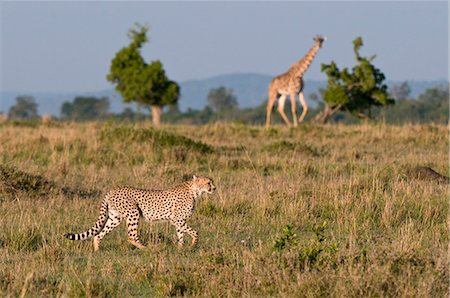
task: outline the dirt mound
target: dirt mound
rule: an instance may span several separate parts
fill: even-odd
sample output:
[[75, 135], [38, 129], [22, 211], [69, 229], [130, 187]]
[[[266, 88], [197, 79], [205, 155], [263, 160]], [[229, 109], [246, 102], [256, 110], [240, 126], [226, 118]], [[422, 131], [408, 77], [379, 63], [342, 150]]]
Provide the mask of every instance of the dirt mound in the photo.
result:
[[448, 183], [450, 182], [450, 178], [439, 173], [435, 171], [429, 167], [419, 166], [418, 166], [408, 170], [407, 175], [409, 178], [422, 180], [427, 181], [434, 181], [440, 183]]
[[100, 190], [90, 189], [91, 190], [73, 188], [64, 186], [62, 187], [58, 186], [55, 182], [47, 179], [42, 176], [30, 174], [13, 167], [6, 167], [0, 164], [0, 191], [10, 195], [14, 195], [18, 192], [23, 192], [29, 195], [43, 197], [47, 196], [51, 193], [55, 194], [57, 193], [61, 193], [66, 197], [79, 197], [83, 198], [96, 197], [100, 194]]

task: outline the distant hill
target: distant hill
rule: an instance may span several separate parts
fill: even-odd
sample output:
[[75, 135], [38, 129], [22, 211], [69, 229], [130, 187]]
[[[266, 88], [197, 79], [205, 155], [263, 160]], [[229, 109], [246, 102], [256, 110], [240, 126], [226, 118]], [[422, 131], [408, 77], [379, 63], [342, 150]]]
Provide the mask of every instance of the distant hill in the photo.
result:
[[[207, 95], [210, 89], [222, 86], [233, 89], [241, 108], [254, 107], [261, 104], [267, 100], [267, 89], [272, 76], [268, 75], [248, 73], [246, 74], [234, 74], [222, 75], [204, 79], [194, 80], [189, 80], [180, 82], [181, 92], [181, 98], [178, 105], [183, 112], [189, 108], [194, 109], [203, 109], [207, 104]], [[51, 114], [59, 117], [61, 104], [66, 101], [71, 101], [77, 96], [90, 96], [101, 97], [105, 96], [109, 98], [111, 103], [110, 112], [120, 113], [126, 107], [136, 108], [134, 104], [123, 104], [121, 97], [112, 87], [111, 89], [89, 92], [85, 91], [64, 93], [50, 92], [0, 92], [1, 99], [0, 104], [0, 111], [7, 112], [11, 106], [15, 103], [15, 98], [20, 95], [33, 95], [39, 106], [39, 114]], [[447, 82], [442, 80], [440, 81], [408, 81], [411, 89], [411, 96], [415, 97], [427, 89]], [[326, 86], [326, 81], [305, 80], [305, 95], [308, 99], [308, 95]], [[313, 107], [317, 105], [317, 102], [308, 101], [309, 105]], [[387, 86], [400, 82], [394, 82], [390, 81]]]

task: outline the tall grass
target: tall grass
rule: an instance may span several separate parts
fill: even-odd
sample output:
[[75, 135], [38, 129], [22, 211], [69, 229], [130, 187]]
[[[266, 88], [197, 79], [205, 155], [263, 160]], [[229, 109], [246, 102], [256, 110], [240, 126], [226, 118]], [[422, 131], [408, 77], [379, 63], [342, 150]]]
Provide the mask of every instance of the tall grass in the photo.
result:
[[[142, 124], [128, 125], [93, 123], [22, 126], [0, 124], [0, 164], [9, 174], [0, 174], [0, 292], [1, 296], [146, 296], [284, 296], [291, 297], [314, 296], [392, 296], [437, 297], [448, 296], [448, 185], [437, 181], [414, 179], [406, 173], [417, 165], [428, 166], [448, 176], [448, 131], [445, 126], [431, 125], [389, 126], [385, 125], [325, 126], [303, 125], [296, 129], [281, 127], [266, 129], [238, 124], [217, 124], [202, 126], [165, 126], [159, 131]], [[120, 226], [105, 238], [99, 253], [93, 253], [91, 241], [71, 242], [61, 237], [66, 231], [80, 232], [90, 227], [98, 216], [101, 196], [93, 192], [86, 196], [76, 190], [94, 190], [104, 192], [117, 185], [129, 185], [146, 188], [164, 188], [181, 182], [193, 174], [207, 175], [213, 178], [218, 189], [215, 194], [199, 199], [190, 224], [199, 231], [200, 241], [195, 249], [178, 249], [174, 240], [175, 232], [168, 223], [140, 223], [141, 240], [149, 246], [143, 251], [134, 249], [126, 240], [125, 224]]]

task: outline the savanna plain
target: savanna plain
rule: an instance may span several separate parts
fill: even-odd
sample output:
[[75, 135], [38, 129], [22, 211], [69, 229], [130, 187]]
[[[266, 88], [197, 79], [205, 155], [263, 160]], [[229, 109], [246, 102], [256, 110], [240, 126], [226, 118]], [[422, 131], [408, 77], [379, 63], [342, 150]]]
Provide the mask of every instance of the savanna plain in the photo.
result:
[[[331, 296], [336, 297], [449, 297], [448, 246], [449, 183], [414, 175], [415, 166], [426, 166], [448, 177], [449, 130], [445, 125], [413, 125], [393, 126], [381, 124], [337, 125], [318, 125], [306, 124], [294, 129], [278, 126], [269, 129], [235, 123], [198, 126], [169, 125], [156, 129], [145, 123], [3, 123], [0, 128], [0, 296], [21, 297], [52, 296], [84, 297], [179, 296], [226, 297], [246, 296], [305, 297]], [[139, 235], [147, 249], [139, 250], [128, 244], [124, 222], [104, 238], [99, 252], [93, 253], [92, 241], [69, 241], [62, 236], [67, 232], [83, 232], [93, 225], [98, 216], [102, 194], [116, 186], [127, 185], [150, 189], [161, 189], [173, 186], [190, 178], [193, 174], [211, 176], [217, 188], [216, 193], [199, 197], [193, 216], [188, 222], [199, 234], [199, 244], [194, 248], [177, 248], [174, 228], [167, 223], [149, 223], [141, 220]]]

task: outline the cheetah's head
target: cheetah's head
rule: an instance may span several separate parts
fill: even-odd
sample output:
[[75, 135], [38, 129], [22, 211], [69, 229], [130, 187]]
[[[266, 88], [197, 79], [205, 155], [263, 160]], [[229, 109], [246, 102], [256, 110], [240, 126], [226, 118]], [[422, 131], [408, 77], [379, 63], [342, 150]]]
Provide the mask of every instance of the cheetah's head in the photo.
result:
[[198, 177], [194, 175], [192, 181], [193, 181], [193, 185], [197, 190], [200, 194], [204, 192], [208, 193], [212, 193], [214, 192], [216, 188], [213, 183], [212, 179], [211, 179], [207, 177]]

